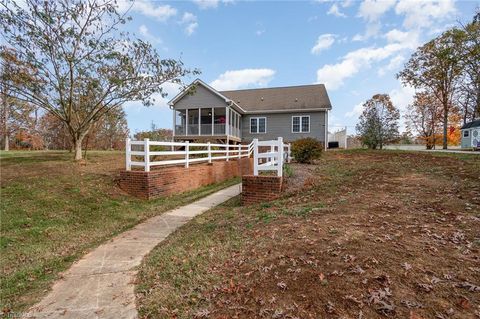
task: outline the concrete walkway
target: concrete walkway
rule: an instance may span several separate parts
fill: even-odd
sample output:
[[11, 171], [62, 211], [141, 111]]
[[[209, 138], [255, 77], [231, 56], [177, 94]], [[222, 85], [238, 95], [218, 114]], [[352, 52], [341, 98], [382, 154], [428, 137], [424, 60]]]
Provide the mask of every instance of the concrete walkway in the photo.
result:
[[240, 194], [240, 183], [208, 196], [193, 203], [167, 212], [152, 218], [123, 233], [97, 248], [72, 265], [62, 278], [53, 285], [52, 290], [44, 299], [30, 309], [27, 318], [70, 318], [74, 319], [89, 318], [137, 318], [134, 290], [136, 272], [135, 267], [139, 266], [144, 256], [176, 229], [186, 223], [194, 217], [231, 198]]

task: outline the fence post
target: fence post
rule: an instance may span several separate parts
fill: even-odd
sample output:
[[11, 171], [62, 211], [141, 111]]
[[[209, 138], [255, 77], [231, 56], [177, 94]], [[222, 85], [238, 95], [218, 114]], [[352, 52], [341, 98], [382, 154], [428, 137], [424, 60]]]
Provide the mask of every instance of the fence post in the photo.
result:
[[189, 168], [189, 141], [186, 141], [185, 144], [185, 168]]
[[211, 148], [211, 142], [206, 143], [209, 145], [207, 146], [208, 152], [208, 163], [212, 163], [212, 159]]
[[130, 138], [127, 138], [126, 141], [126, 170], [129, 171], [131, 170], [131, 142]]
[[144, 162], [145, 166], [144, 170], [145, 172], [149, 172], [150, 170], [150, 153], [149, 144], [149, 140], [150, 139], [146, 138], [144, 140]]
[[254, 164], [254, 168], [253, 172], [254, 176], [258, 176], [258, 139], [254, 139], [253, 142], [253, 146]]
[[227, 144], [226, 149], [226, 157], [227, 155], [226, 161], [229, 161], [230, 152], [229, 151], [229, 144]]
[[238, 147], [238, 157], [240, 160], [241, 156], [241, 144], [239, 144]]
[[283, 137], [278, 137], [278, 161], [277, 176], [282, 177], [283, 175], [283, 165], [284, 157], [283, 159], [284, 153], [284, 148], [283, 141]]

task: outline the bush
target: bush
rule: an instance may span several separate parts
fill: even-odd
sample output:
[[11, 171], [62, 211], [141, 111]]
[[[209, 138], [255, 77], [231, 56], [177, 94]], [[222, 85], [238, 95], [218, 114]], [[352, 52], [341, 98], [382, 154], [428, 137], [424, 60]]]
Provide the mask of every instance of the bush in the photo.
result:
[[292, 143], [292, 155], [297, 162], [302, 163], [309, 163], [315, 159], [320, 158], [323, 149], [323, 145], [317, 140], [313, 138], [302, 138]]

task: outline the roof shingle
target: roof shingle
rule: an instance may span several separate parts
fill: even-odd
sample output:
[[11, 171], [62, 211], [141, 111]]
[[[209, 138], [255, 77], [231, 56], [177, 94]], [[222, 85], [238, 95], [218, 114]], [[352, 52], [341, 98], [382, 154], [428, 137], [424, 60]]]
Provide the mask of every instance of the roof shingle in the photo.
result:
[[233, 101], [247, 112], [276, 111], [327, 109], [331, 109], [332, 107], [324, 85], [322, 84], [315, 84], [313, 85], [308, 85], [285, 87], [265, 88], [224, 91], [220, 91], [220, 93]]

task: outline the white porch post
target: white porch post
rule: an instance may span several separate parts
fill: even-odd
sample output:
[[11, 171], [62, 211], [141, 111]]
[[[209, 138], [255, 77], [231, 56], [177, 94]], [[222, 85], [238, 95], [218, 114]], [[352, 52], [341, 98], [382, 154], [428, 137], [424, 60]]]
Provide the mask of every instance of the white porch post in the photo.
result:
[[254, 139], [253, 140], [253, 146], [254, 164], [254, 170], [253, 172], [254, 176], [258, 176], [258, 139], [256, 138]]
[[211, 134], [213, 137], [214, 133], [214, 109], [216, 109], [212, 107], [211, 110], [212, 115], [211, 118], [211, 132], [212, 130]]
[[229, 107], [226, 107], [226, 114], [225, 129], [225, 133], [228, 137], [229, 133], [229, 122], [230, 122], [229, 120], [230, 116]]
[[198, 108], [198, 135], [202, 135], [201, 132], [201, 108]]
[[189, 118], [188, 109], [186, 109], [186, 113], [185, 126], [185, 135], [184, 133], [185, 137], [187, 135], [189, 135]]
[[172, 136], [175, 137], [176, 125], [176, 112], [174, 108], [173, 111], [173, 129]]

